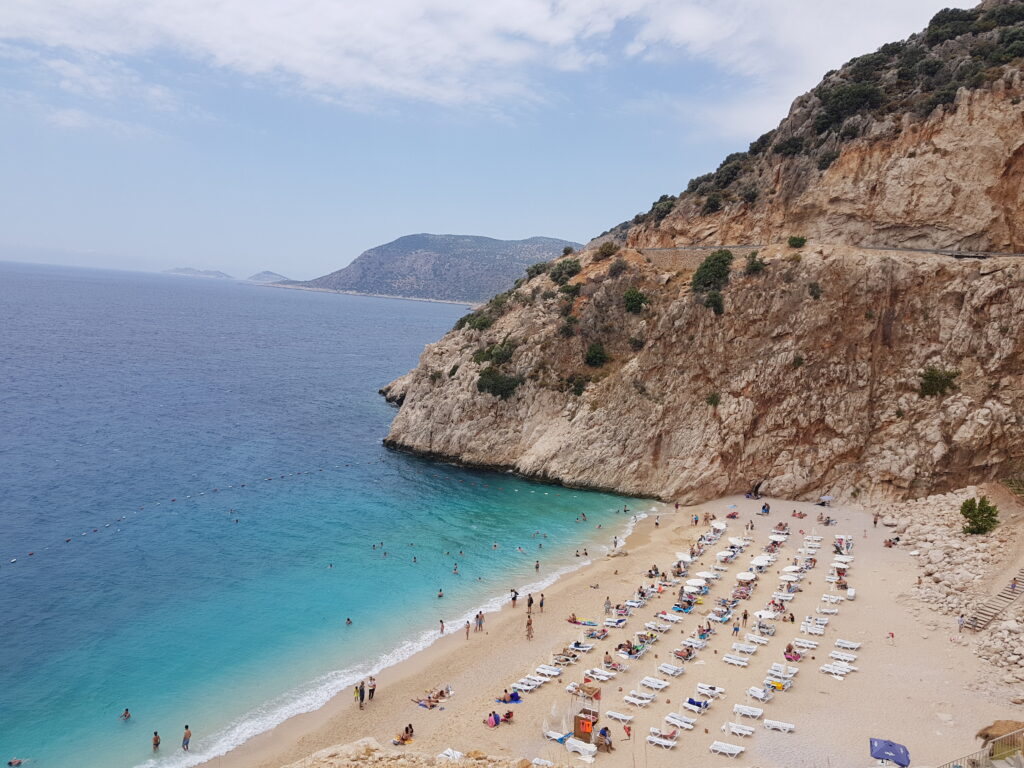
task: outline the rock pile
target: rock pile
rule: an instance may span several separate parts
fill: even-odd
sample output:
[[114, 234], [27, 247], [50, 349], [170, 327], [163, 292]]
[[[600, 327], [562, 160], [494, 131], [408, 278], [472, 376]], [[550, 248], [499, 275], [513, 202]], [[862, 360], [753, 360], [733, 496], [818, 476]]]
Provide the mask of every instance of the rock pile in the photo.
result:
[[378, 766], [382, 768], [421, 768], [436, 766], [444, 766], [454, 768], [481, 768], [485, 766], [500, 768], [532, 768], [529, 760], [489, 756], [477, 750], [468, 751], [461, 759], [451, 760], [402, 750], [398, 751], [384, 748], [373, 738], [364, 738], [352, 743], [330, 747], [289, 765], [284, 768], [364, 768], [368, 766]]
[[[964, 500], [982, 495], [977, 487], [972, 486], [949, 493], [936, 495], [885, 507], [885, 513], [897, 521], [892, 534], [900, 538], [899, 546], [917, 554], [921, 577], [910, 593], [915, 600], [940, 613], [956, 616], [963, 614], [969, 617], [973, 607], [996, 592], [998, 585], [993, 579], [994, 575], [1016, 551], [1019, 532], [1012, 526], [999, 526], [989, 535], [969, 535], [962, 532], [964, 520], [959, 511]], [[1003, 671], [1001, 681], [1008, 684], [1024, 682], [1024, 603], [1014, 607], [978, 635], [964, 635], [960, 641], [972, 644], [975, 653]]]

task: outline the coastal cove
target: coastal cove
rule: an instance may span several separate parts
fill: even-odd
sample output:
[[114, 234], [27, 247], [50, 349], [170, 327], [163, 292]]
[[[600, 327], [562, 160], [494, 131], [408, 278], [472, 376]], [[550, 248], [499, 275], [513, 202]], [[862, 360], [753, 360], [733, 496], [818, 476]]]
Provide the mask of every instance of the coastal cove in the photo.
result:
[[[235, 281], [181, 280], [166, 276], [4, 264], [0, 266], [0, 331], [5, 351], [0, 466], [5, 477], [0, 607], [6, 618], [0, 686], [0, 742], [6, 754], [29, 757], [37, 767], [120, 768], [193, 765], [232, 748], [294, 715], [317, 708], [367, 671], [391, 664], [434, 642], [439, 618], [453, 627], [467, 614], [495, 607], [511, 586], [543, 585], [578, 566], [577, 548], [598, 552], [629, 524], [620, 510], [650, 507], [648, 502], [527, 482], [517, 476], [432, 464], [380, 444], [394, 410], [376, 393], [381, 384], [415, 362], [423, 344], [450, 326], [461, 311], [444, 304], [265, 290]], [[194, 734], [188, 755], [178, 745], [186, 722]], [[149, 743], [154, 729], [164, 741], [155, 761]], [[127, 706], [131, 721], [117, 719]]]

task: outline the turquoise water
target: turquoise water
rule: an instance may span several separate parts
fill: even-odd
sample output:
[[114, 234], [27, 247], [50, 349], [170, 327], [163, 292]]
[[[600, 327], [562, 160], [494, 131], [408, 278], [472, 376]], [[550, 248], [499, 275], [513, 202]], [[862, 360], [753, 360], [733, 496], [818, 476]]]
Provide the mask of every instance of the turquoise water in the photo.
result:
[[[295, 713], [310, 710], [372, 670], [403, 657], [435, 638], [439, 618], [455, 629], [480, 606], [495, 607], [512, 586], [522, 588], [576, 566], [576, 547], [605, 547], [626, 522], [617, 510], [644, 502], [529, 483], [510, 475], [464, 470], [385, 450], [380, 443], [394, 412], [375, 391], [415, 363], [423, 344], [441, 336], [465, 307], [259, 288], [240, 284], [124, 273], [0, 264], [0, 616], [0, 758], [31, 757], [33, 766], [187, 766], [223, 752]], [[185, 722], [195, 733], [189, 756], [177, 748]], [[153, 729], [165, 740], [156, 761], [148, 747]], [[134, 713], [128, 724], [117, 718], [126, 706]]]

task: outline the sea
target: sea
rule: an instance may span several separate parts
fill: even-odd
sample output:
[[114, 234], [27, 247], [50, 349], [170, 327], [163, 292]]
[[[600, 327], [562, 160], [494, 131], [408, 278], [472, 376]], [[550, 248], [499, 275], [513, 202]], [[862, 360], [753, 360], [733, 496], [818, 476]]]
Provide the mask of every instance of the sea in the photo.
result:
[[[478, 609], [493, 611], [512, 590], [538, 591], [591, 556], [605, 550], [651, 502], [528, 482], [512, 474], [469, 470], [389, 450], [381, 445], [395, 410], [378, 395], [378, 388], [415, 365], [424, 345], [440, 337], [467, 308], [457, 305], [276, 289], [232, 281], [0, 262], [0, 759], [29, 759], [31, 768], [183, 768], [220, 755], [293, 715], [315, 709], [365, 675], [407, 657], [435, 640], [442, 620], [454, 632]], [[188, 754], [179, 748], [186, 723], [194, 734]], [[153, 730], [164, 740], [158, 754], [150, 749]]]

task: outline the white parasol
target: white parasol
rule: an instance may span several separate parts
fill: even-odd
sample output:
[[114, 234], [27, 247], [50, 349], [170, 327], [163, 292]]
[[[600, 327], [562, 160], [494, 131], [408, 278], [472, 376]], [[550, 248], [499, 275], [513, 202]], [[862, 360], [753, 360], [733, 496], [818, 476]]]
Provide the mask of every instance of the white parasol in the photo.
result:
[[787, 582], [794, 582], [799, 580], [799, 577], [792, 574], [783, 574], [779, 576], [780, 581]]
[[754, 616], [759, 619], [775, 619], [778, 614], [774, 612], [766, 610], [762, 610], [754, 613]]
[[770, 565], [772, 561], [767, 556], [759, 555], [751, 559], [751, 564], [757, 567], [766, 567]]
[[711, 527], [716, 530], [720, 531], [724, 531], [727, 527], [726, 523], [719, 521], [715, 521], [711, 523]]
[[705, 571], [696, 572], [695, 576], [704, 579], [718, 579], [719, 575], [714, 573]]
[[775, 542], [781, 543], [787, 541], [787, 536], [780, 534], [773, 534], [769, 536], [769, 540]]
[[734, 546], [741, 547], [746, 546], [746, 542], [742, 539], [734, 537], [730, 537], [728, 540], [730, 544]]
[[699, 592], [699, 588], [692, 586], [684, 586], [684, 591], [688, 594], [694, 594]]
[[787, 573], [796, 573], [801, 570], [799, 566], [791, 565], [783, 568], [782, 570]]
[[705, 587], [707, 584], [706, 580], [701, 578], [694, 578], [686, 581], [686, 585], [689, 586], [698, 588]]
[[677, 560], [686, 563], [692, 562], [692, 559], [688, 553], [678, 552], [677, 551], [676, 556]]
[[753, 573], [749, 572], [741, 572], [736, 575], [736, 580], [746, 582], [756, 580], [757, 576]]
[[734, 557], [735, 553], [730, 550], [725, 550], [717, 553], [717, 558], [720, 560], [724, 560], [729, 559]]

